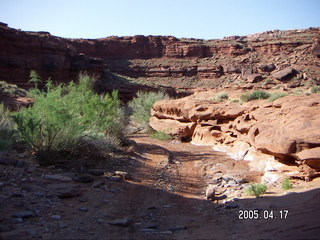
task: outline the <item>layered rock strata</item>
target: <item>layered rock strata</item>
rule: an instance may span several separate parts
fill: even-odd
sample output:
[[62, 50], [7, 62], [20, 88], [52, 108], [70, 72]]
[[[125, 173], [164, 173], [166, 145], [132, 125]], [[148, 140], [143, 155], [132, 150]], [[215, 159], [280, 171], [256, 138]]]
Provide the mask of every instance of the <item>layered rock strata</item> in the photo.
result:
[[272, 103], [265, 100], [254, 101], [248, 102], [242, 105], [234, 102], [224, 103], [219, 103], [212, 100], [203, 100], [189, 97], [175, 100], [162, 100], [155, 103], [152, 110], [152, 116], [150, 120], [150, 124], [155, 130], [165, 132], [169, 134], [191, 140], [193, 144], [209, 145], [217, 149], [226, 151], [235, 158], [254, 161], [259, 158], [270, 159], [270, 157], [286, 165], [299, 166], [304, 166], [301, 175], [307, 178], [320, 170], [320, 94], [315, 94], [308, 96], [288, 96], [278, 99]]

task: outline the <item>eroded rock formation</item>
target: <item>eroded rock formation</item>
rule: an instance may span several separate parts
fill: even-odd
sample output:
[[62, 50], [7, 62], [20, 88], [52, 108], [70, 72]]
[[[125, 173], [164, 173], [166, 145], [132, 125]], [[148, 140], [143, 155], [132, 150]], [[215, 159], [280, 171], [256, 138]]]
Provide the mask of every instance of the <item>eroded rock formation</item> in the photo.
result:
[[193, 144], [210, 145], [218, 149], [223, 149], [238, 159], [253, 160], [260, 156], [271, 156], [285, 164], [298, 166], [303, 165], [310, 168], [306, 176], [320, 171], [320, 94], [315, 94], [308, 96], [288, 96], [278, 99], [272, 103], [263, 100], [248, 102], [242, 105], [234, 102], [224, 103], [218, 103], [212, 100], [206, 100], [198, 99], [193, 96], [175, 100], [162, 100], [155, 103], [152, 110], [152, 116], [150, 120], [150, 124], [155, 130], [165, 132], [169, 134], [191, 139]]

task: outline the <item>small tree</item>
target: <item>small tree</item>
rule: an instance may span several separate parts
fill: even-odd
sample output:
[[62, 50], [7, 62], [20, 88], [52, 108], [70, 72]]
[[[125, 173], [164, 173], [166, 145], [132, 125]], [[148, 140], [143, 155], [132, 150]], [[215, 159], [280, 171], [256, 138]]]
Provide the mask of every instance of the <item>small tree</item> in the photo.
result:
[[37, 89], [38, 88], [38, 84], [42, 82], [39, 75], [35, 70], [31, 70], [30, 73], [30, 81], [29, 79], [28, 83], [33, 83], [35, 88]]

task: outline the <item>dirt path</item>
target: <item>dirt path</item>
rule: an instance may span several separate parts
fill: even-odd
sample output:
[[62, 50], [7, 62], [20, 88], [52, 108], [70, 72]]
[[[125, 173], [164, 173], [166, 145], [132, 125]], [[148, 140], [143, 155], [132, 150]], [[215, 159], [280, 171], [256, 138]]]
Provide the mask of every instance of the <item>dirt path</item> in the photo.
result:
[[[75, 182], [73, 176], [79, 174], [54, 167], [48, 168], [37, 167], [28, 157], [23, 160], [29, 161], [29, 169], [0, 164], [0, 239], [51, 239], [258, 239], [262, 238], [275, 239], [313, 239], [320, 231], [320, 209], [318, 205], [320, 199], [319, 180], [298, 185], [291, 191], [296, 193], [287, 194], [279, 193], [277, 189], [261, 198], [241, 198], [242, 184], [246, 181], [259, 180], [260, 173], [250, 172], [245, 162], [232, 160], [222, 153], [213, 151], [210, 147], [202, 147], [184, 143], [154, 140], [142, 135], [131, 137], [137, 144], [129, 151], [129, 155], [117, 156], [119, 162], [115, 169], [129, 172], [133, 178], [129, 180], [114, 179], [101, 176], [91, 176], [91, 182]], [[278, 219], [267, 219], [239, 220], [239, 210], [255, 210], [253, 209], [272, 211]], [[215, 181], [219, 191], [226, 190], [219, 201], [207, 201], [204, 195], [207, 185]], [[68, 198], [57, 197], [56, 186], [69, 194]], [[280, 219], [279, 211], [288, 210], [290, 215], [285, 219]], [[32, 214], [28, 217], [13, 217], [11, 216], [27, 212]], [[48, 175], [60, 176], [57, 180], [49, 179]]]

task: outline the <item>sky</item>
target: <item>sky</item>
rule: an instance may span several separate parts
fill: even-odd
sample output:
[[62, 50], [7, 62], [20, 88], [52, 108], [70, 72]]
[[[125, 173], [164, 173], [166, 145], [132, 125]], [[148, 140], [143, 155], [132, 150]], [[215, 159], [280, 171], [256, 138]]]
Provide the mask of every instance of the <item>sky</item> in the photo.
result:
[[47, 31], [56, 36], [71, 38], [100, 38], [110, 36], [155, 35], [170, 35], [180, 38], [184, 37], [189, 38], [214, 39], [235, 35], [245, 35], [277, 29], [281, 30], [320, 27], [320, 0], [27, 0], [0, 0], [0, 22], [7, 23], [10, 27], [28, 31]]

